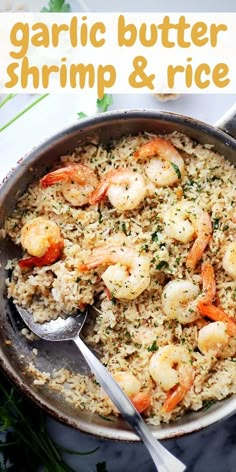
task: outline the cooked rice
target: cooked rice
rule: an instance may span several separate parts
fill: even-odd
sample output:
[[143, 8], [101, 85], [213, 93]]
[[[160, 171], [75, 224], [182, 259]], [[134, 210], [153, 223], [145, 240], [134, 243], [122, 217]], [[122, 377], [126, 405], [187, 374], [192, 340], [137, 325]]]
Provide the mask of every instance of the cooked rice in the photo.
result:
[[[16, 244], [20, 245], [20, 231], [23, 225], [34, 217], [44, 215], [59, 224], [65, 243], [63, 258], [54, 264], [23, 273], [18, 265], [13, 263], [14, 268], [11, 279], [7, 280], [8, 294], [17, 303], [29, 309], [38, 323], [54, 319], [60, 314], [74, 314], [81, 304], [93, 304], [96, 300], [97, 312], [95, 323], [85, 334], [85, 341], [103, 350], [102, 361], [113, 375], [116, 371], [130, 371], [141, 381], [143, 391], [150, 391], [152, 395], [152, 405], [144, 414], [148, 422], [155, 425], [172, 420], [182, 415], [187, 409], [198, 410], [210, 400], [219, 400], [236, 392], [236, 364], [232, 358], [220, 359], [210, 354], [203, 355], [197, 350], [198, 322], [183, 326], [175, 320], [170, 322], [162, 310], [161, 296], [164, 285], [171, 279], [189, 279], [201, 284], [201, 264], [198, 265], [193, 275], [186, 270], [185, 263], [192, 242], [185, 244], [174, 242], [164, 234], [163, 215], [171, 205], [182, 199], [193, 202], [211, 215], [214, 226], [213, 238], [204, 253], [203, 260], [210, 260], [216, 270], [217, 294], [220, 304], [231, 317], [235, 317], [236, 282], [229, 277], [222, 268], [222, 260], [226, 243], [235, 239], [235, 224], [232, 219], [235, 212], [236, 171], [232, 164], [206, 146], [198, 144], [182, 134], [176, 132], [164, 137], [177, 147], [184, 158], [186, 171], [177, 186], [156, 188], [149, 182], [149, 194], [136, 210], [121, 213], [112, 207], [107, 199], [98, 206], [73, 207], [66, 203], [58, 184], [43, 190], [36, 181], [19, 200], [16, 209], [6, 223], [6, 232]], [[118, 243], [137, 248], [141, 253], [149, 255], [151, 260], [151, 283], [139, 297], [132, 301], [108, 300], [103, 282], [100, 277], [105, 268], [82, 273], [78, 269], [79, 264], [85, 262], [94, 247]], [[152, 327], [157, 347], [169, 344], [183, 345], [190, 351], [192, 367], [195, 373], [194, 383], [180, 404], [170, 413], [165, 413], [160, 409], [167, 395], [150, 377], [148, 367], [152, 352], [142, 341], [142, 327]], [[124, 137], [108, 146], [89, 144], [83, 148], [79, 148], [71, 155], [63, 156], [56, 167], [73, 162], [80, 162], [92, 167], [100, 178], [110, 169], [128, 167], [136, 170], [144, 175], [142, 162], [133, 160], [133, 152], [143, 143], [154, 136], [145, 133], [135, 137]], [[38, 384], [48, 383], [49, 387], [64, 394], [66, 399], [76, 407], [108, 416], [112, 411], [112, 405], [93, 377], [87, 377], [62, 369], [50, 375], [43, 373], [41, 378], [39, 372], [31, 365], [30, 369]]]

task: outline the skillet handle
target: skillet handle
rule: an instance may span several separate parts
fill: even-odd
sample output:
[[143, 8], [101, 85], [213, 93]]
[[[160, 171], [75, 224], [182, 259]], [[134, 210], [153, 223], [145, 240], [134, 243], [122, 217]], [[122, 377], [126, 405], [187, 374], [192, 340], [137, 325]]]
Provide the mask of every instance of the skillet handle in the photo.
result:
[[132, 427], [138, 436], [143, 442], [147, 448], [152, 458], [158, 472], [184, 472], [186, 468], [184, 464], [180, 461], [157, 441], [144, 421], [129, 399], [109, 372], [95, 356], [81, 339], [80, 336], [72, 339], [73, 340], [86, 360], [92, 372], [96, 377], [103, 389], [107, 394], [126, 420]]
[[236, 102], [235, 104], [231, 106], [229, 110], [221, 117], [214, 124], [214, 126], [220, 129], [228, 134], [234, 138], [236, 138]]

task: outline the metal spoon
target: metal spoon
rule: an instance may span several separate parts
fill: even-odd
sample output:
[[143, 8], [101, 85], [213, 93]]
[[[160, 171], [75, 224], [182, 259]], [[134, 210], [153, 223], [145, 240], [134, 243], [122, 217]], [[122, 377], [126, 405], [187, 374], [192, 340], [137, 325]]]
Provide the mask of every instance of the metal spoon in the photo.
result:
[[49, 341], [58, 341], [73, 340], [83, 355], [93, 373], [104, 390], [125, 419], [129, 423], [148, 449], [158, 472], [182, 472], [186, 469], [185, 465], [176, 458], [157, 441], [144, 421], [129, 399], [108, 371], [84, 343], [80, 338], [79, 335], [87, 317], [88, 310], [75, 316], [71, 316], [64, 319], [60, 317], [54, 320], [40, 324], [33, 321], [33, 317], [28, 311], [17, 305], [16, 306], [18, 311], [27, 326], [38, 336]]

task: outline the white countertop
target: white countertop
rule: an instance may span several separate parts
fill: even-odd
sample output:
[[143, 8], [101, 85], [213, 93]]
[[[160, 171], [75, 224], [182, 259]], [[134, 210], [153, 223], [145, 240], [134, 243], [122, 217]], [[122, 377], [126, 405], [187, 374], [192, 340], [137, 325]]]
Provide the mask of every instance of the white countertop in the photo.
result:
[[[92, 116], [96, 111], [96, 97], [94, 93], [90, 95], [78, 93], [78, 95], [50, 95], [7, 129], [0, 134], [0, 180], [16, 162], [32, 148], [36, 146], [43, 140], [64, 128], [77, 122], [77, 113], [82, 111]], [[85, 451], [100, 446], [99, 451], [90, 456], [79, 457], [67, 456], [67, 460], [74, 469], [79, 472], [96, 472], [96, 462], [107, 461], [108, 472], [119, 472], [123, 469], [128, 472], [133, 472], [137, 470], [148, 472], [154, 472], [153, 464], [142, 444], [124, 444], [96, 439], [62, 425], [49, 418], [48, 427], [53, 437], [65, 447]], [[202, 432], [180, 439], [165, 442], [165, 445], [189, 466], [189, 472], [233, 472], [235, 468], [236, 453], [235, 438], [236, 416], [224, 422], [206, 429]], [[114, 95], [111, 109], [126, 108], [153, 108], [185, 114], [213, 124], [236, 100], [236, 95], [189, 95], [181, 96], [177, 101], [161, 102], [157, 101], [152, 95], [137, 95]], [[116, 0], [112, 2], [107, 0], [82, 0], [77, 2], [72, 0], [74, 9], [86, 11], [87, 8], [94, 11], [139, 11], [163, 11], [164, 7], [166, 11], [236, 11], [236, 3], [232, 0], [217, 1], [209, 0], [190, 0], [166, 0], [163, 8], [163, 2], [151, 0], [146, 0], [144, 4], [135, 0]], [[32, 102], [36, 98], [28, 95], [22, 95], [16, 97], [0, 110], [0, 126], [2, 126], [25, 106]], [[47, 4], [46, 0], [23, 1], [0, 0], [0, 11], [6, 3], [27, 5], [35, 10], [40, 10], [41, 6]]]

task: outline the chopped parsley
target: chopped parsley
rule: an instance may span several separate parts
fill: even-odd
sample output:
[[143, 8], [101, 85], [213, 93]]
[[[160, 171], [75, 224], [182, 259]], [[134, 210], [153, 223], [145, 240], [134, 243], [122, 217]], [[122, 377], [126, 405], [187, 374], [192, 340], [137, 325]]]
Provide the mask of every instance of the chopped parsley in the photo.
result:
[[181, 174], [180, 170], [178, 166], [172, 162], [170, 162], [170, 163], [177, 175], [178, 179], [181, 179]]
[[207, 411], [210, 407], [216, 403], [216, 401], [214, 400], [204, 400], [203, 403], [203, 411]]
[[100, 417], [105, 420], [110, 422], [114, 422], [114, 420], [108, 417], [104, 416], [100, 414], [99, 413], [99, 417]]
[[103, 222], [103, 218], [101, 209], [99, 208], [98, 207], [98, 211], [99, 217], [98, 218], [99, 224]]
[[157, 351], [159, 348], [156, 343], [156, 340], [154, 340], [151, 346], [150, 346], [146, 349], [150, 352]]
[[214, 218], [213, 221], [213, 229], [215, 230], [219, 229], [219, 226], [220, 218]]
[[156, 232], [152, 233], [152, 236], [151, 234], [152, 241], [158, 242], [158, 231], [154, 231]]
[[161, 261], [160, 260], [159, 264], [156, 265], [156, 269], [159, 270], [164, 269], [162, 268], [167, 268], [169, 264], [168, 265], [167, 261], [163, 261], [165, 260]]
[[128, 234], [127, 229], [126, 227], [126, 224], [123, 222], [121, 225], [121, 229], [127, 237]]

